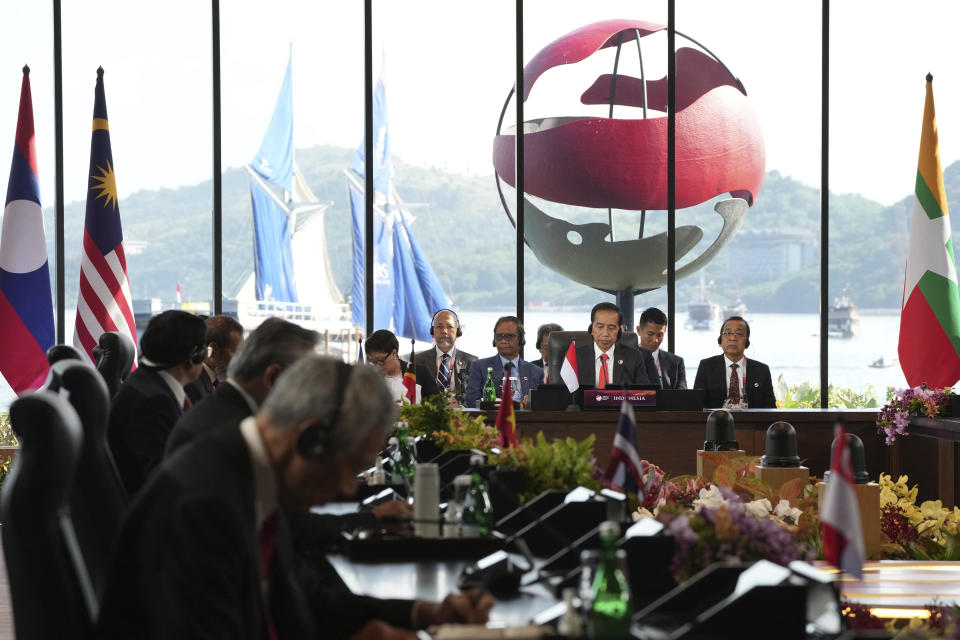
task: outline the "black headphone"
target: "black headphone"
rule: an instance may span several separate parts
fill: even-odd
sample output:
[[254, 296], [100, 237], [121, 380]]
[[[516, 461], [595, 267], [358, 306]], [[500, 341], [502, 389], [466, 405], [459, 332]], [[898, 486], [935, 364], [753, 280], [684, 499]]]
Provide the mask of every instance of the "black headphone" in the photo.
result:
[[623, 331], [623, 314], [619, 307], [610, 303], [599, 303], [591, 310], [591, 322], [586, 332], [592, 336], [593, 322], [596, 312], [604, 310], [612, 311], [616, 310], [618, 314], [618, 332], [615, 340], [619, 340]]
[[432, 337], [434, 334], [434, 325], [436, 316], [443, 312], [447, 312], [453, 315], [457, 324], [457, 328], [456, 335], [457, 338], [462, 337], [462, 332], [458, 316], [454, 311], [450, 309], [442, 308], [435, 312], [431, 320], [431, 325], [429, 329], [429, 333]]
[[721, 326], [721, 331], [719, 336], [718, 334], [718, 345], [722, 346], [722, 342], [723, 330], [726, 324], [731, 321], [738, 321], [742, 322], [745, 326], [746, 332], [746, 341], [745, 348], [750, 347], [750, 342], [749, 338], [750, 334], [750, 328], [748, 323], [743, 317], [739, 316], [731, 316], [725, 320]]
[[315, 423], [303, 429], [297, 440], [297, 450], [302, 457], [314, 458], [324, 453], [329, 446], [339, 418], [349, 380], [353, 369], [352, 365], [337, 360], [336, 365], [336, 378], [334, 394], [334, 410], [327, 420], [320, 419]]
[[[513, 316], [505, 316], [500, 318], [499, 318], [494, 327], [494, 333], [496, 333], [496, 327], [505, 322], [514, 322], [517, 326], [517, 330], [519, 339], [519, 343], [521, 347], [526, 344], [525, 337], [525, 330], [523, 325], [517, 317]], [[492, 341], [492, 346], [496, 349], [496, 337]]]
[[190, 361], [193, 365], [197, 365], [203, 363], [209, 354], [209, 350], [208, 345], [204, 344], [202, 345], [196, 345], [192, 347], [188, 357]]

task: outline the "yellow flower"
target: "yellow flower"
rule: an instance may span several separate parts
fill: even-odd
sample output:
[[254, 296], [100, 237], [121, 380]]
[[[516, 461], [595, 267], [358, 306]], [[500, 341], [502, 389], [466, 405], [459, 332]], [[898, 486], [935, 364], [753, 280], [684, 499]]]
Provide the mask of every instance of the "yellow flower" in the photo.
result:
[[881, 507], [891, 505], [896, 505], [898, 501], [898, 497], [889, 487], [885, 486], [881, 489], [880, 497], [880, 501]]

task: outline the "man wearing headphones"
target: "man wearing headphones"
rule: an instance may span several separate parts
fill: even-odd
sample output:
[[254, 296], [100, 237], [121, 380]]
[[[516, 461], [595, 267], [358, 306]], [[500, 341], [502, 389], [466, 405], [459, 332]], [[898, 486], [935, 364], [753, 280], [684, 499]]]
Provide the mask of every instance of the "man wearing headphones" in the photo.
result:
[[223, 315], [218, 315], [206, 318], [206, 341], [208, 348], [208, 355], [204, 362], [201, 374], [195, 381], [185, 386], [185, 392], [193, 404], [197, 404], [204, 397], [212, 393], [219, 384], [226, 380], [229, 363], [244, 337], [244, 330], [241, 324], [234, 318]]
[[205, 339], [206, 327], [202, 319], [184, 311], [170, 310], [152, 317], [141, 338], [139, 366], [120, 387], [112, 402], [107, 433], [108, 443], [122, 480], [131, 499], [140, 490], [150, 473], [162, 458], [167, 438], [177, 420], [191, 404], [184, 390], [184, 386], [195, 380], [200, 374], [207, 351]]
[[576, 348], [578, 377], [581, 385], [601, 389], [611, 385], [623, 387], [631, 385], [659, 385], [659, 377], [650, 351], [641, 347], [634, 349], [617, 342], [622, 332], [623, 318], [622, 313], [617, 305], [607, 302], [602, 302], [595, 305], [591, 312], [591, 321], [589, 332], [593, 338], [593, 344]]
[[497, 350], [497, 355], [477, 360], [471, 365], [465, 398], [466, 407], [475, 407], [480, 399], [488, 368], [493, 368], [493, 377], [499, 398], [503, 386], [504, 370], [511, 370], [510, 377], [518, 377], [522, 396], [526, 397], [543, 382], [544, 373], [542, 369], [520, 358], [519, 353], [520, 347], [525, 344], [524, 327], [516, 316], [503, 316], [495, 322], [493, 345]]
[[[418, 369], [422, 367], [435, 379], [437, 391], [450, 390], [458, 401], [463, 402], [466, 385], [466, 380], [473, 362], [477, 360], [477, 356], [465, 352], [456, 348], [456, 340], [463, 335], [457, 314], [449, 309], [440, 309], [434, 315], [431, 322], [430, 335], [434, 338], [435, 344], [432, 348], [415, 354], [415, 363]], [[433, 386], [421, 382], [418, 373], [418, 381], [426, 388]]]
[[446, 596], [442, 603], [377, 600], [340, 592], [329, 593], [294, 561], [285, 513], [301, 512], [354, 492], [357, 473], [372, 464], [395, 419], [394, 404], [380, 375], [371, 367], [354, 366], [316, 355], [307, 355], [281, 374], [259, 413], [241, 422], [237, 428], [214, 431], [164, 461], [125, 517], [105, 586], [97, 637], [160, 639], [203, 636], [245, 639], [332, 638], [416, 638], [396, 627], [418, 628], [450, 622], [484, 623], [493, 599], [473, 593]]
[[747, 360], [744, 356], [744, 351], [750, 344], [750, 329], [748, 324], [741, 316], [732, 316], [723, 322], [718, 340], [723, 354], [700, 360], [693, 388], [706, 390], [705, 406], [710, 407], [741, 408], [776, 408], [776, 403], [769, 366], [756, 360]]

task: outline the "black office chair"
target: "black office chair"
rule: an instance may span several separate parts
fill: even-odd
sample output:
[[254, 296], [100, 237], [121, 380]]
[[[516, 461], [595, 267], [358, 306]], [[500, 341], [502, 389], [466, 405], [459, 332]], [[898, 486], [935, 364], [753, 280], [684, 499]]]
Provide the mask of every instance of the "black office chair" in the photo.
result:
[[112, 548], [128, 503], [128, 497], [106, 440], [110, 403], [106, 385], [102, 377], [88, 362], [68, 360], [53, 364], [45, 389], [64, 394], [80, 418], [83, 436], [79, 462], [71, 492], [70, 501], [76, 533], [94, 589], [99, 599]]
[[[571, 340], [575, 341], [575, 348], [593, 344], [593, 337], [586, 331], [559, 331], [561, 332], [550, 332], [548, 344], [548, 379], [552, 382], [561, 383], [560, 370]], [[617, 341], [619, 344], [637, 349], [639, 345], [637, 333], [630, 331], [623, 331]]]
[[57, 344], [50, 347], [46, 353], [47, 359], [49, 364], [52, 365], [59, 361], [67, 359], [81, 360], [85, 359], [72, 345]]
[[79, 418], [66, 400], [51, 392], [39, 391], [15, 400], [10, 411], [12, 427], [21, 441], [21, 449], [0, 491], [0, 519], [3, 523], [2, 537], [14, 617], [15, 635], [20, 638], [90, 638], [97, 613], [97, 602], [78, 544], [72, 521], [69, 500], [80, 452], [82, 436]]
[[96, 361], [96, 368], [101, 374], [106, 384], [110, 399], [115, 396], [120, 386], [129, 374], [134, 361], [136, 350], [132, 341], [126, 335], [116, 332], [105, 332], [99, 337], [98, 345], [94, 350]]

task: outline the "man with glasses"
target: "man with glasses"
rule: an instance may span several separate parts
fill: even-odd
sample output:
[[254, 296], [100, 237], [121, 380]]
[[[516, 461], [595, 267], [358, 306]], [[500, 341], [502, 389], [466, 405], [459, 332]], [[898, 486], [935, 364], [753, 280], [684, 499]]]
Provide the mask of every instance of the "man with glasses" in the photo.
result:
[[516, 316], [503, 316], [495, 323], [493, 345], [497, 350], [497, 355], [475, 361], [471, 364], [465, 399], [466, 407], [476, 407], [486, 380], [488, 368], [492, 368], [494, 383], [499, 397], [503, 388], [504, 371], [510, 371], [510, 377], [518, 378], [520, 386], [520, 396], [525, 397], [542, 383], [544, 374], [542, 369], [520, 358], [519, 353], [520, 347], [525, 344], [524, 327]]
[[770, 371], [767, 365], [755, 360], [745, 358], [744, 351], [750, 344], [750, 329], [748, 324], [741, 316], [732, 316], [723, 323], [718, 341], [723, 354], [701, 360], [693, 388], [706, 390], [705, 403], [707, 407], [744, 408], [776, 408], [776, 404]]
[[[462, 330], [456, 313], [449, 309], [440, 309], [432, 317], [430, 332], [436, 344], [432, 347], [415, 355], [415, 360], [418, 370], [422, 367], [433, 380], [437, 391], [451, 391], [458, 402], [463, 402], [466, 385], [466, 380], [473, 362], [477, 360], [476, 356], [458, 349], [456, 345], [457, 338], [462, 337]], [[421, 383], [425, 389], [431, 385]]]

